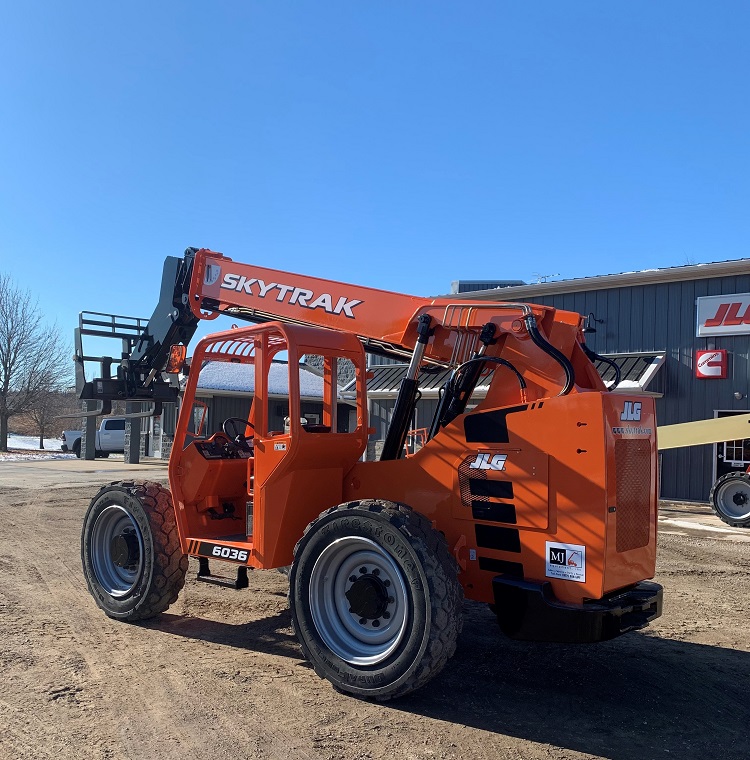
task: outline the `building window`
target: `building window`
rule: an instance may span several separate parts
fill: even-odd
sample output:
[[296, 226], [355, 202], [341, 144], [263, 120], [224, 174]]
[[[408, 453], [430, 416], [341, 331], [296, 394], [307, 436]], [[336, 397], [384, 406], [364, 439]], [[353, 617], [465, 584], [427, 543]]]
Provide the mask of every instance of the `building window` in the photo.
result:
[[746, 467], [750, 462], [750, 439], [744, 439], [725, 442], [723, 445], [723, 457], [725, 464], [734, 467]]

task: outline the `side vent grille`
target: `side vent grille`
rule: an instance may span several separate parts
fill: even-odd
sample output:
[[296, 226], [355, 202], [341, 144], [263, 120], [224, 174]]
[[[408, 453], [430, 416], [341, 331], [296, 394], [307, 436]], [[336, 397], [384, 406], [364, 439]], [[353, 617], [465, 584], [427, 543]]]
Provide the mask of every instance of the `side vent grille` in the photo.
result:
[[[471, 509], [474, 519], [487, 521], [513, 524], [517, 523], [516, 509], [513, 503], [514, 497], [513, 483], [506, 479], [500, 480], [495, 477], [488, 477], [488, 470], [472, 469], [471, 465], [476, 459], [476, 454], [472, 454], [463, 461], [459, 468], [459, 483], [462, 505]], [[504, 472], [494, 472], [495, 476], [506, 477]]]
[[642, 547], [648, 544], [650, 536], [650, 504], [651, 464], [650, 441], [641, 439], [630, 440], [622, 439], [615, 441], [616, 494], [616, 552], [623, 552]]

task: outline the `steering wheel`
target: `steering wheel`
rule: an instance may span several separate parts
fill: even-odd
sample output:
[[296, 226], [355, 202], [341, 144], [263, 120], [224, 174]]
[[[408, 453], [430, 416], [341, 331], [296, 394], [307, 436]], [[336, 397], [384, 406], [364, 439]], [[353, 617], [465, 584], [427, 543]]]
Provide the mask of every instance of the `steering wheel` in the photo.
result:
[[245, 419], [237, 417], [227, 417], [222, 424], [222, 432], [239, 447], [247, 451], [251, 451], [251, 447], [245, 434], [240, 432], [239, 429], [245, 429], [250, 428], [254, 430], [254, 425]]

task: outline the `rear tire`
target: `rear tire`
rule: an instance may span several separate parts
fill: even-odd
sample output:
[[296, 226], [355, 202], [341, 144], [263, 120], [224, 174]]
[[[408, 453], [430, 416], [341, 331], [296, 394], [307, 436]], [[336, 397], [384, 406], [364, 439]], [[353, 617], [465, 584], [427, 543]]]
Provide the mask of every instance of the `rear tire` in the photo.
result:
[[81, 458], [81, 441], [79, 437], [72, 445], [72, 451], [76, 456], [77, 458]]
[[714, 513], [724, 522], [734, 527], [750, 528], [750, 475], [745, 472], [732, 472], [723, 476], [716, 481], [710, 491], [709, 500]]
[[333, 507], [310, 524], [295, 548], [295, 557], [290, 574], [290, 604], [295, 630], [305, 656], [311, 661], [317, 674], [331, 682], [340, 691], [360, 697], [388, 700], [418, 689], [440, 672], [454, 652], [461, 627], [462, 590], [457, 578], [458, 569], [444, 538], [426, 518], [405, 506], [388, 501], [364, 500]]
[[83, 570], [89, 590], [99, 607], [110, 617], [130, 621], [145, 620], [163, 612], [175, 601], [184, 584], [188, 561], [180, 546], [170, 492], [157, 483], [128, 481], [110, 484], [94, 497], [85, 516], [82, 534], [81, 551]]

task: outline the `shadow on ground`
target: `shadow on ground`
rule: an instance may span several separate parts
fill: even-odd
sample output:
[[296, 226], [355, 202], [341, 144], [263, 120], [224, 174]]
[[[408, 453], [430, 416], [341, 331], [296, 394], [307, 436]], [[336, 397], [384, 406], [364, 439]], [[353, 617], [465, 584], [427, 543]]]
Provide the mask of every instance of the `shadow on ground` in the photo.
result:
[[[648, 760], [652, 758], [699, 758], [744, 759], [750, 757], [748, 722], [750, 718], [750, 653], [666, 639], [643, 633], [632, 633], [613, 641], [592, 645], [535, 644], [509, 641], [500, 632], [487, 607], [467, 602], [464, 629], [456, 655], [430, 686], [405, 698], [382, 705], [382, 709], [401, 711], [615, 760]], [[166, 614], [148, 626], [172, 634], [297, 659], [301, 656], [291, 631], [288, 610], [271, 617], [239, 625]]]
[[257, 652], [301, 660], [301, 652], [296, 638], [291, 631], [291, 615], [287, 609], [274, 615], [241, 624], [232, 624], [185, 615], [179, 615], [164, 613], [155, 619], [144, 623], [145, 627], [196, 640], [230, 646]]

